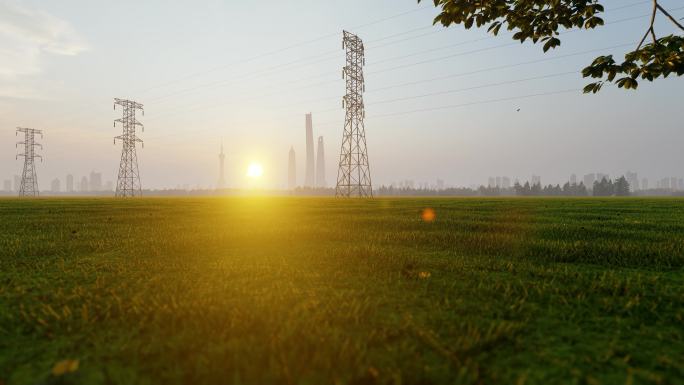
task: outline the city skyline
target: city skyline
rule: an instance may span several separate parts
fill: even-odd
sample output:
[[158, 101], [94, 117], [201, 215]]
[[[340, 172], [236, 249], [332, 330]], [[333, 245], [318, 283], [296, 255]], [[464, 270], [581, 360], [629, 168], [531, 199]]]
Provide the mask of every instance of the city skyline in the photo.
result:
[[[252, 26], [240, 21], [226, 29], [221, 21], [235, 14], [252, 15], [241, 5], [209, 2], [214, 14], [200, 25], [191, 20], [185, 28], [195, 28], [195, 35], [172, 29], [195, 10], [185, 5], [173, 5], [163, 19], [154, 12], [160, 2], [104, 4], [104, 13], [70, 3], [58, 5], [45, 1], [10, 1], [0, 4], [0, 35], [7, 43], [7, 52], [0, 54], [0, 113], [0, 142], [6, 150], [0, 152], [0, 179], [18, 174], [22, 164], [14, 160], [12, 126], [25, 125], [46, 130], [45, 163], [37, 165], [40, 190], [49, 189], [51, 181], [69, 169], [81, 175], [93, 168], [102, 170], [106, 179], [115, 179], [120, 152], [111, 142], [111, 97], [133, 96], [148, 107], [148, 117], [139, 118], [146, 127], [146, 150], [139, 153], [144, 188], [172, 188], [179, 185], [210, 186], [216, 185], [215, 152], [206, 150], [221, 137], [230, 138], [231, 160], [226, 170], [227, 187], [245, 188], [244, 171], [248, 162], [261, 161], [268, 175], [265, 186], [277, 189], [287, 187], [287, 168], [281, 155], [301, 128], [301, 114], [311, 110], [316, 116], [316, 134], [326, 137], [333, 156], [339, 151], [344, 112], [339, 104], [344, 85], [339, 70], [345, 59], [338, 43], [344, 27], [356, 32], [367, 42], [367, 133], [375, 185], [386, 185], [395, 180], [443, 180], [450, 185], [482, 184], [488, 175], [540, 175], [551, 184], [561, 183], [573, 171], [599, 169], [612, 176], [632, 169], [654, 181], [679, 173], [684, 156], [677, 148], [684, 139], [680, 119], [666, 112], [676, 110], [683, 78], [641, 84], [637, 93], [608, 88], [598, 95], [563, 93], [541, 98], [522, 98], [518, 96], [582, 87], [587, 81], [571, 73], [578, 71], [598, 54], [619, 54], [627, 48], [609, 48], [636, 41], [649, 4], [606, 1], [606, 26], [590, 33], [590, 43], [582, 31], [564, 35], [562, 47], [544, 55], [537, 46], [513, 44], [506, 37], [490, 38], [484, 31], [432, 26], [435, 9], [412, 1], [392, 2], [386, 0], [373, 3], [352, 0], [349, 4], [313, 3], [305, 15], [297, 15], [286, 5], [275, 2], [264, 16], [271, 24]], [[156, 34], [148, 37], [141, 22], [125, 33], [143, 35], [142, 41], [126, 46], [126, 40], [99, 27], [112, 23], [134, 4], [138, 19], [159, 22]], [[155, 52], [155, 62], [138, 64], [116, 55], [126, 49], [132, 50], [133, 56]], [[216, 109], [232, 100], [228, 85], [244, 92], [244, 100], [227, 109]], [[166, 48], [172, 39], [190, 50], [181, 57]], [[215, 50], [216, 45], [235, 42], [234, 57]], [[286, 29], [281, 20], [284, 13], [292, 20], [311, 20]], [[250, 44], [235, 40], [234, 36], [255, 32]], [[326, 162], [326, 175], [335, 175], [337, 164]], [[674, 0], [662, 2], [668, 9], [678, 9], [680, 5]], [[663, 118], [653, 123], [644, 109]], [[671, 26], [658, 24], [659, 32], [666, 33]], [[210, 57], [213, 66], [193, 58]], [[493, 60], [506, 69], [491, 70]], [[302, 146], [294, 146], [297, 153], [306, 154]], [[514, 85], [492, 86], [514, 80]], [[405, 155], [419, 151], [418, 159]], [[34, 30], [42, 22], [46, 30]]]

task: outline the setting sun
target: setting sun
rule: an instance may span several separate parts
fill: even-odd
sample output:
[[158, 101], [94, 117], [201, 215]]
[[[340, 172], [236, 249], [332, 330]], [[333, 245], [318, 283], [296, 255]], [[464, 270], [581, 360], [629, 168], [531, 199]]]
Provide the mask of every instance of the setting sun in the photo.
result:
[[262, 176], [263, 174], [263, 167], [258, 163], [251, 163], [248, 167], [247, 172], [247, 176], [250, 178], [258, 178]]

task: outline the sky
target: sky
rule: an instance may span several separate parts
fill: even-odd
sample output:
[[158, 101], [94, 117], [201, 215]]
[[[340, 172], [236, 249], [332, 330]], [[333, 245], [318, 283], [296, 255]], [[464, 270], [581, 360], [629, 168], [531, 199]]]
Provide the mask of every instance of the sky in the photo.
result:
[[[341, 43], [343, 29], [354, 32], [365, 41], [366, 137], [374, 186], [407, 180], [433, 184], [439, 178], [451, 187], [486, 184], [489, 176], [506, 176], [524, 181], [538, 174], [544, 184], [566, 182], [570, 175], [600, 172], [618, 177], [630, 169], [651, 180], [684, 174], [684, 127], [681, 116], [684, 77], [641, 83], [637, 92], [608, 87], [597, 95], [582, 95], [581, 88], [589, 82], [579, 74], [598, 55], [612, 54], [619, 58], [635, 47], [646, 29], [649, 0], [604, 0], [606, 27], [561, 34], [562, 46], [545, 55], [540, 46], [516, 43], [505, 32], [494, 39], [485, 30], [432, 26], [437, 11], [429, 1], [417, 4], [415, 0], [264, 0], [259, 2], [219, 0], [193, 1], [0, 0], [0, 181], [21, 173], [22, 159], [15, 159], [15, 126], [43, 129], [43, 162], [36, 165], [41, 190], [49, 188], [51, 180], [73, 174], [77, 180], [93, 171], [102, 172], [104, 181], [116, 181], [122, 147], [112, 139], [122, 133], [112, 125], [122, 111], [113, 109], [113, 98], [129, 98], [145, 105], [144, 132], [138, 132], [145, 145], [137, 150], [143, 188], [214, 187], [218, 179], [218, 153], [222, 141], [226, 152], [226, 179], [228, 187], [284, 188], [287, 184], [288, 152], [292, 145], [297, 155], [298, 183], [304, 183], [305, 113], [313, 113], [314, 137], [325, 137], [327, 183], [334, 186], [344, 121], [341, 99], [345, 91], [341, 73], [345, 58]], [[245, 177], [249, 163], [261, 163], [265, 172], [257, 187]], [[662, 0], [662, 4], [679, 18], [684, 17], [682, 0]], [[655, 30], [660, 36], [676, 31], [668, 21], [659, 17]]]

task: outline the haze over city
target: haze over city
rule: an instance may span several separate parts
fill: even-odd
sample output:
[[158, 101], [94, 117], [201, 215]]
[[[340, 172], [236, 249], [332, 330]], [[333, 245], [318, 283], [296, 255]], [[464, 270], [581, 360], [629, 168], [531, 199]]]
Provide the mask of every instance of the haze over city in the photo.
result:
[[415, 385], [684, 384], [684, 128], [681, 109], [684, 80], [684, 0], [330, 0], [198, 1], [0, 0], [0, 385], [255, 384]]
[[[325, 137], [327, 185], [334, 184], [344, 119], [341, 98], [345, 93], [341, 72], [345, 57], [340, 42], [343, 28], [365, 39], [366, 127], [369, 160], [375, 187], [405, 180], [463, 186], [486, 185], [490, 176], [505, 176], [525, 181], [538, 174], [544, 183], [565, 183], [572, 174], [604, 173], [616, 177], [631, 170], [654, 181], [682, 174], [684, 129], [679, 111], [684, 78], [642, 83], [637, 93], [608, 87], [596, 95], [583, 95], [580, 90], [587, 82], [578, 72], [600, 54], [620, 55], [633, 48], [642, 35], [644, 21], [649, 12], [649, 1], [606, 1], [606, 26], [595, 31], [564, 33], [562, 46], [544, 55], [540, 47], [513, 42], [507, 34], [493, 39], [483, 30], [431, 26], [437, 11], [429, 2], [418, 5], [412, 0], [324, 2], [311, 0], [298, 2], [266, 1], [253, 8], [249, 2], [206, 1], [201, 7], [188, 2], [145, 1], [97, 2], [0, 1], [0, 144], [0, 181], [21, 173], [22, 160], [15, 160], [15, 126], [43, 129], [44, 162], [37, 165], [40, 189], [49, 189], [51, 180], [73, 174], [79, 180], [93, 171], [101, 173], [103, 182], [116, 180], [121, 150], [112, 140], [121, 132], [111, 124], [121, 113], [112, 109], [113, 97], [129, 98], [145, 104], [146, 115], [137, 117], [146, 127], [139, 135], [146, 145], [137, 149], [143, 188], [215, 187], [218, 179], [218, 154], [224, 141], [227, 188], [255, 187], [246, 174], [249, 164], [264, 166], [259, 188], [286, 188], [290, 146], [297, 154], [298, 184], [304, 184], [305, 114], [312, 113], [314, 138]], [[679, 17], [684, 16], [680, 1], [666, 0], [661, 3]], [[674, 26], [660, 22], [657, 33], [672, 33]]]

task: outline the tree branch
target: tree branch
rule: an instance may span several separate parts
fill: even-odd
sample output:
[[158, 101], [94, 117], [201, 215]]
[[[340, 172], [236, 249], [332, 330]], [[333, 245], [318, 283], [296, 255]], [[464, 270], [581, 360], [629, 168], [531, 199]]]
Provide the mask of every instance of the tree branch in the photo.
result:
[[667, 17], [678, 27], [682, 30], [684, 31], [684, 26], [678, 22], [675, 18], [666, 11], [663, 7], [658, 4], [657, 5], [657, 0], [656, 2], [656, 7]]
[[636, 49], [636, 51], [640, 50], [644, 42], [648, 36], [650, 33], [655, 43], [657, 42], [657, 40], [654, 31], [654, 26], [656, 14], [658, 9], [659, 4], [658, 6], [657, 0], [653, 0], [653, 8], [650, 21], [649, 27], [638, 45]]

